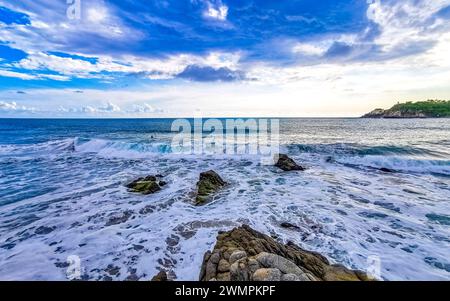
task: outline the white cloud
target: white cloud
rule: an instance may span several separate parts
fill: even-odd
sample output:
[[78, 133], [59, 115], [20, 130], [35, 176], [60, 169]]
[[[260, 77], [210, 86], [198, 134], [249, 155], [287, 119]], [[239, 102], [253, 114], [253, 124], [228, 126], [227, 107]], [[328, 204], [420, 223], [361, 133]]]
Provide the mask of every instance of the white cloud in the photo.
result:
[[34, 108], [28, 107], [21, 105], [19, 105], [15, 102], [8, 102], [0, 101], [0, 111], [3, 112], [7, 112], [18, 113], [27, 112], [31, 113], [36, 111], [36, 109]]
[[299, 43], [298, 43], [292, 49], [294, 53], [300, 53], [309, 56], [320, 56], [324, 54], [327, 50], [328, 48], [317, 44]]
[[154, 108], [153, 106], [147, 103], [143, 103], [141, 104], [137, 104], [133, 105], [132, 110], [128, 111], [130, 113], [144, 114], [153, 113], [161, 113], [165, 112], [161, 109]]
[[19, 78], [23, 80], [35, 80], [48, 79], [60, 81], [67, 81], [71, 79], [67, 76], [50, 74], [44, 74], [38, 73], [34, 74], [24, 73], [0, 69], [0, 76], [6, 77]]
[[[204, 56], [189, 55], [185, 54], [173, 55], [160, 59], [151, 59], [132, 56], [125, 56], [120, 59], [115, 59], [108, 56], [99, 56], [95, 64], [89, 61], [68, 57], [61, 57], [41, 52], [35, 52], [18, 62], [13, 64], [13, 67], [36, 71], [43, 70], [50, 70], [59, 73], [59, 75], [42, 75], [38, 77], [30, 76], [29, 80], [42, 77], [58, 80], [67, 80], [71, 77], [84, 78], [103, 78], [108, 77], [101, 72], [109, 72], [131, 74], [139, 74], [150, 79], [168, 79], [172, 78], [184, 70], [187, 66], [195, 64], [195, 65], [210, 66], [216, 68], [226, 67], [233, 70], [236, 69], [241, 56], [239, 53], [230, 53], [212, 52]], [[17, 77], [22, 74], [16, 74]]]
[[446, 32], [449, 28], [447, 22], [447, 27], [438, 20], [430, 20], [430, 17], [442, 9], [450, 5], [450, 0], [408, 0], [392, 2], [383, 2], [379, 0], [375, 0], [369, 7], [367, 11], [367, 18], [380, 26], [381, 34], [375, 39], [375, 43], [382, 46], [384, 51], [389, 51], [393, 49], [413, 43], [431, 41], [436, 40], [437, 36], [442, 33], [442, 30], [433, 30], [440, 25]]
[[78, 112], [90, 114], [97, 114], [97, 113], [101, 114], [105, 113], [109, 114], [114, 113], [118, 113], [122, 112], [121, 108], [118, 106], [110, 102], [108, 102], [104, 105], [99, 107], [85, 106], [80, 109], [73, 108], [69, 109], [62, 109], [67, 111], [68, 112], [76, 113]]
[[227, 19], [228, 13], [228, 7], [225, 5], [220, 1], [219, 1], [215, 4], [212, 3], [208, 1], [207, 3], [207, 7], [203, 14], [205, 18], [209, 18], [214, 19], [220, 21], [224, 21]]
[[16, 78], [19, 78], [25, 80], [31, 80], [36, 79], [36, 76], [35, 76], [28, 74], [16, 72], [5, 70], [1, 70], [0, 68], [0, 76]]
[[110, 102], [108, 102], [105, 106], [101, 107], [100, 107], [96, 110], [99, 112], [104, 112], [111, 113], [120, 112], [121, 110], [122, 109], [118, 106]]
[[10, 41], [14, 47], [23, 50], [28, 53], [46, 50], [64, 49], [75, 45], [80, 42], [80, 37], [85, 37], [85, 42], [96, 41], [91, 47], [97, 47], [101, 39], [114, 40], [118, 43], [125, 42], [129, 43], [140, 40], [145, 37], [144, 33], [135, 28], [128, 26], [117, 16], [118, 14], [111, 5], [107, 6], [106, 1], [97, 0], [87, 1], [82, 1], [82, 13], [79, 20], [69, 20], [65, 13], [68, 8], [66, 1], [46, 1], [42, 0], [26, 1], [8, 1], [0, 0], [0, 5], [19, 12], [25, 13], [30, 17], [31, 25], [12, 24], [8, 25], [0, 22], [0, 40], [5, 41]]
[[108, 17], [108, 12], [106, 8], [104, 7], [92, 7], [87, 10], [87, 17], [89, 21], [96, 23], [101, 23], [105, 21]]

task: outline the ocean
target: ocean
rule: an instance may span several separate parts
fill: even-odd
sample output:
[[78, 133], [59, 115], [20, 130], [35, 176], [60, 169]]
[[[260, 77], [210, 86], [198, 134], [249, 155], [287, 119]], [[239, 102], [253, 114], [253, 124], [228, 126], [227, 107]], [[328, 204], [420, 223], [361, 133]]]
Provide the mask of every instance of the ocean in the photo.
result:
[[[171, 129], [172, 119], [85, 119], [81, 120], [43, 119], [0, 119], [0, 264], [0, 280], [67, 280], [68, 271], [75, 262], [79, 267], [81, 280], [148, 280], [161, 269], [170, 270], [170, 277], [179, 280], [198, 280], [203, 254], [214, 246], [219, 231], [228, 230], [244, 223], [283, 242], [291, 241], [308, 250], [319, 252], [331, 261], [353, 269], [374, 270], [382, 280], [450, 280], [450, 119], [409, 119], [387, 120], [363, 119], [280, 119], [280, 150], [308, 169], [303, 172], [284, 172], [274, 167], [262, 164], [255, 155], [183, 155], [172, 152], [171, 141], [175, 134]], [[192, 194], [201, 171], [216, 170], [230, 185], [205, 206], [197, 207], [192, 204]], [[130, 193], [124, 185], [140, 176], [162, 174], [168, 183], [161, 192], [147, 196]], [[285, 221], [296, 225], [297, 229], [286, 229], [279, 226]], [[120, 219], [118, 224], [107, 223], [112, 218]], [[395, 172], [383, 172], [381, 167]]]

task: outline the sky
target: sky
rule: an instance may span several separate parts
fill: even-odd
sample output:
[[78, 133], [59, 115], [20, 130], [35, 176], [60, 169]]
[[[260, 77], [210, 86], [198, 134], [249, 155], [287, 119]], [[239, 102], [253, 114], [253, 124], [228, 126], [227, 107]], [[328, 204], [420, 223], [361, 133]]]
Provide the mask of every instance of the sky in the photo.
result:
[[397, 102], [433, 99], [450, 99], [450, 0], [276, 0], [32, 0], [0, 0], [0, 117], [117, 118], [150, 117], [355, 117], [377, 108], [388, 108]]

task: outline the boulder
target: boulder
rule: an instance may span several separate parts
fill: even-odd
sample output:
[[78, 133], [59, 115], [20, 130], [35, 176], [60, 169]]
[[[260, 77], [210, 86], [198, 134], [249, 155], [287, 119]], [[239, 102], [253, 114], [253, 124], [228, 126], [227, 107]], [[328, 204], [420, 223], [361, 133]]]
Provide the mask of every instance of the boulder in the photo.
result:
[[278, 157], [277, 163], [274, 165], [284, 171], [302, 171], [306, 169], [301, 166], [300, 166], [292, 159], [286, 155], [284, 154], [279, 154]]
[[227, 185], [227, 184], [216, 172], [211, 170], [211, 171], [204, 172], [200, 174], [200, 178], [197, 184], [197, 193], [195, 201], [195, 205], [202, 205], [206, 203], [211, 200], [214, 194]]
[[277, 269], [273, 268], [262, 268], [255, 271], [255, 272], [252, 277], [253, 282], [254, 281], [281, 281], [282, 275], [281, 271]]
[[161, 190], [161, 187], [165, 186], [167, 184], [166, 182], [161, 180], [162, 176], [158, 175], [159, 176], [149, 176], [140, 178], [126, 185], [126, 187], [130, 189], [130, 191], [136, 193], [140, 193], [146, 195], [155, 193]]
[[270, 237], [254, 230], [247, 225], [243, 225], [230, 231], [221, 233], [218, 235], [216, 244], [212, 252], [209, 251], [205, 254], [199, 279], [203, 281], [219, 280], [217, 279], [236, 281], [357, 281], [365, 281], [372, 280], [364, 272], [351, 270], [339, 265], [331, 265], [327, 259], [318, 253], [307, 251], [292, 243], [282, 244]]
[[151, 281], [158, 282], [163, 282], [168, 281], [168, 277], [166, 272], [165, 271], [161, 271], [151, 279]]

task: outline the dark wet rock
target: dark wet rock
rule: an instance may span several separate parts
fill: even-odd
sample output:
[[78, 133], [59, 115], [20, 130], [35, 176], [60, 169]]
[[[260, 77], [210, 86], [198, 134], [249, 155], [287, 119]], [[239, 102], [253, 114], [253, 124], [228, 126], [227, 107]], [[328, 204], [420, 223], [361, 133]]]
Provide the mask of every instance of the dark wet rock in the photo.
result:
[[127, 277], [125, 280], [126, 281], [131, 281], [136, 282], [134, 281], [139, 281], [140, 278], [134, 273], [133, 273], [128, 276]]
[[325, 160], [326, 163], [335, 163], [336, 162], [334, 157], [330, 156], [328, 156]]
[[179, 237], [175, 235], [171, 235], [171, 236], [166, 238], [166, 243], [169, 247], [173, 247], [178, 245], [179, 243], [180, 238]]
[[140, 251], [144, 249], [144, 246], [140, 245], [133, 245], [133, 249], [136, 251]]
[[56, 267], [61, 268], [68, 268], [70, 264], [67, 262], [56, 262], [55, 265]]
[[126, 187], [130, 189], [131, 192], [140, 193], [146, 195], [152, 194], [157, 192], [161, 190], [161, 187], [166, 186], [167, 182], [161, 180], [161, 176], [159, 175], [157, 176], [149, 176], [141, 178], [138, 179], [126, 185]]
[[331, 265], [326, 258], [317, 253], [304, 250], [292, 243], [284, 244], [279, 243], [270, 237], [253, 230], [247, 224], [229, 231], [219, 234], [214, 249], [205, 253], [199, 279], [203, 281], [219, 280], [244, 281], [340, 281], [365, 281], [370, 279], [365, 273], [348, 269], [340, 265]]
[[278, 157], [277, 163], [274, 165], [284, 171], [302, 171], [306, 169], [301, 166], [300, 166], [292, 159], [285, 154], [279, 154]]
[[400, 213], [401, 210], [392, 203], [390, 203], [377, 201], [373, 204], [382, 207], [386, 209]]
[[120, 216], [115, 216], [110, 218], [106, 224], [106, 226], [110, 226], [119, 224], [124, 223], [132, 216], [133, 212], [131, 211], [126, 211]]
[[445, 215], [433, 214], [427, 214], [426, 216], [430, 221], [438, 223], [444, 225], [450, 225], [450, 216]]
[[57, 228], [55, 227], [50, 227], [42, 226], [40, 227], [35, 230], [35, 234], [41, 235], [45, 235], [48, 234], [52, 232]]
[[4, 249], [9, 250], [15, 247], [17, 245], [14, 243], [9, 243], [5, 244], [1, 246], [0, 247], [0, 248]]
[[286, 222], [284, 222], [279, 225], [282, 227], [288, 229], [300, 230], [300, 227], [297, 226], [293, 224]]
[[166, 272], [165, 271], [161, 271], [150, 280], [152, 281], [159, 282], [168, 281], [168, 277]]
[[197, 193], [195, 203], [195, 205], [202, 205], [206, 203], [211, 200], [214, 194], [227, 185], [227, 184], [215, 171], [209, 170], [211, 171], [204, 172], [200, 174], [200, 178], [197, 184]]
[[118, 276], [120, 273], [120, 268], [116, 266], [110, 265], [108, 265], [108, 266], [105, 270], [109, 275], [114, 276]]
[[389, 216], [387, 215], [382, 213], [372, 212], [362, 212], [358, 213], [359, 216], [368, 218], [381, 219], [386, 218]]
[[435, 258], [433, 257], [426, 257], [425, 260], [425, 262], [431, 266], [432, 266], [438, 269], [445, 270], [445, 271], [450, 273], [450, 263], [441, 262]]
[[148, 214], [153, 213], [156, 208], [154, 205], [148, 205], [143, 208], [139, 210], [139, 213], [143, 215], [144, 215]]

